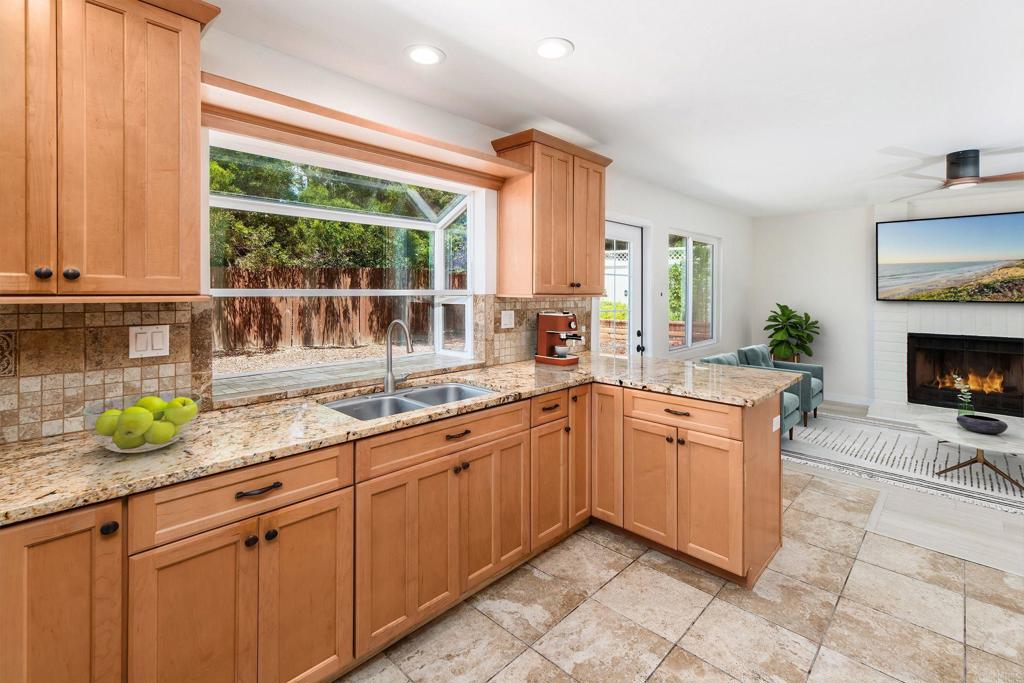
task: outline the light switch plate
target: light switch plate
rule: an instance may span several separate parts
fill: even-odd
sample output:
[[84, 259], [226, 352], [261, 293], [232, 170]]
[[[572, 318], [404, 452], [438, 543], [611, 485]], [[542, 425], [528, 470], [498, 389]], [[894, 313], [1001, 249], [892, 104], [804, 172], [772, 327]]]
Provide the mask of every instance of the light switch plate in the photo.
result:
[[133, 358], [165, 356], [169, 354], [169, 325], [154, 325], [150, 326], [129, 326], [129, 357]]
[[501, 313], [501, 329], [510, 329], [515, 327], [515, 310], [503, 310]]
[[773, 417], [772, 424], [772, 431], [775, 432], [780, 430], [781, 424], [781, 417], [777, 415]]

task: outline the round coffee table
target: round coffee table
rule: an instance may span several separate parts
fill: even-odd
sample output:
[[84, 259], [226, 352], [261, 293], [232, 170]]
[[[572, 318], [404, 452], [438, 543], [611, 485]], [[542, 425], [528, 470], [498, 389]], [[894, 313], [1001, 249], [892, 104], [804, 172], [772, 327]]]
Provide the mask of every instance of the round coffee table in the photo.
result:
[[975, 457], [939, 471], [935, 474], [941, 474], [974, 464], [979, 464], [992, 470], [1018, 488], [1024, 491], [1024, 486], [998, 467], [987, 460], [984, 454], [986, 450], [1007, 453], [1024, 453], [1024, 419], [1007, 416], [989, 415], [1008, 423], [1008, 429], [1000, 435], [989, 435], [974, 433], [963, 428], [956, 421], [955, 417], [930, 417], [918, 419], [917, 425], [919, 429], [940, 440], [964, 445], [976, 449]]

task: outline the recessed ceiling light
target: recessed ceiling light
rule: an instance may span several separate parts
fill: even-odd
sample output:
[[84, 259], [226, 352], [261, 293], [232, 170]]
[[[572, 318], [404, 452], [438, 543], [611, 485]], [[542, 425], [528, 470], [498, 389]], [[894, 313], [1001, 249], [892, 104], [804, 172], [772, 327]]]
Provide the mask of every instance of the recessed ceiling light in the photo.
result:
[[429, 45], [412, 45], [406, 48], [406, 55], [413, 61], [419, 64], [426, 65], [435, 65], [444, 61], [446, 57], [445, 53], [439, 48]]
[[537, 54], [541, 57], [547, 59], [558, 59], [566, 57], [572, 54], [574, 50], [574, 46], [572, 42], [564, 38], [558, 37], [546, 37], [537, 42], [536, 47]]

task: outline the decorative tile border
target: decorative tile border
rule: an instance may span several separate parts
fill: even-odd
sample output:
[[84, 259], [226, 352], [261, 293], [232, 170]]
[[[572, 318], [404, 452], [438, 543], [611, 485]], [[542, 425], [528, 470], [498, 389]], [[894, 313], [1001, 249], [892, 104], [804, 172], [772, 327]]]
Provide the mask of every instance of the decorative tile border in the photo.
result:
[[17, 332], [11, 331], [0, 332], [0, 377], [17, 377]]

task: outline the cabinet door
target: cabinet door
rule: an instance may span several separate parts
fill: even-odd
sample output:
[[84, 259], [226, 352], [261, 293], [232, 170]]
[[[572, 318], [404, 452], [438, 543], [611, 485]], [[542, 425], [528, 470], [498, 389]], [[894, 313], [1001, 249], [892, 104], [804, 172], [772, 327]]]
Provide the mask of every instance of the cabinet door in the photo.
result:
[[534, 215], [533, 228], [534, 250], [534, 294], [578, 293], [577, 289], [570, 285], [574, 282], [572, 237], [573, 227], [573, 156], [547, 146], [535, 143], [533, 163], [534, 193]]
[[356, 657], [360, 656], [396, 637], [438, 613], [459, 597], [458, 544], [458, 480], [454, 468], [456, 455], [452, 455], [367, 481], [356, 485], [356, 576], [355, 603]]
[[592, 433], [592, 516], [617, 526], [623, 526], [623, 391], [621, 387], [598, 384], [593, 384]]
[[0, 211], [3, 218], [3, 246], [0, 250], [0, 294], [56, 293], [56, 277], [37, 277], [33, 272], [38, 268], [56, 269], [56, 189], [56, 6], [49, 1], [12, 0], [0, 6], [0, 111]]
[[[102, 294], [199, 293], [199, 30], [198, 23], [136, 0], [59, 0], [60, 101], [59, 142], [59, 273], [55, 275], [60, 293]], [[66, 275], [73, 271], [81, 273], [75, 280]]]
[[591, 513], [590, 461], [591, 457], [591, 384], [569, 389], [569, 427], [568, 484], [569, 526], [572, 527], [587, 520]]
[[574, 213], [572, 245], [574, 279], [579, 285], [575, 291], [579, 294], [602, 295], [604, 286], [605, 184], [605, 169], [601, 166], [574, 156], [573, 191], [573, 209]]
[[64, 513], [0, 530], [0, 639], [0, 679], [6, 683], [118, 683], [122, 682], [124, 558], [123, 507], [120, 501]]
[[530, 550], [529, 517], [530, 434], [524, 431], [519, 434], [493, 443], [471, 449], [457, 455], [459, 467], [460, 535], [460, 555], [461, 589], [465, 592], [526, 556]]
[[568, 484], [567, 480], [569, 435], [568, 430], [568, 417], [531, 429], [531, 464], [530, 468], [531, 484], [531, 548], [535, 549], [568, 531]]
[[744, 574], [743, 557], [743, 446], [742, 442], [692, 431], [679, 430], [685, 442], [679, 449], [679, 550], [737, 575]]
[[677, 537], [677, 434], [675, 428], [631, 418], [624, 418], [624, 440], [623, 451], [624, 473], [624, 528], [668, 547], [675, 548]]
[[352, 660], [353, 528], [354, 490], [350, 487], [263, 515], [259, 521], [261, 541], [259, 579], [259, 683], [304, 683], [330, 679]]
[[128, 680], [134, 683], [162, 683], [170, 681], [202, 681], [206, 683], [254, 683], [257, 679], [257, 649], [259, 545], [258, 520], [253, 518], [207, 532], [133, 556], [129, 560], [129, 583]]

